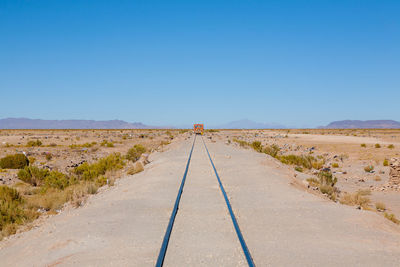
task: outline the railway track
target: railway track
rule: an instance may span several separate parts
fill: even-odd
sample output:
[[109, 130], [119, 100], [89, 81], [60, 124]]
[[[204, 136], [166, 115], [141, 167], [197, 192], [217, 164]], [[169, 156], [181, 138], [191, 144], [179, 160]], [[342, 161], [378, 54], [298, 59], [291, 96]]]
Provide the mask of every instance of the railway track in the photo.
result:
[[[189, 169], [192, 156], [196, 141], [199, 138], [195, 135], [188, 158], [186, 166], [181, 182], [175, 202], [173, 210], [171, 215], [169, 221], [163, 240], [155, 267], [159, 267], [163, 266], [165, 258], [168, 252], [168, 247], [173, 231], [175, 220], [178, 215], [179, 206], [180, 202], [183, 197], [190, 197], [189, 195], [185, 196], [183, 193], [185, 184]], [[248, 266], [255, 266], [254, 262], [251, 255], [237, 221], [231, 205], [227, 194], [225, 190], [214, 163], [212, 159], [206, 144], [202, 136], [200, 136], [202, 142], [205, 149], [207, 153], [208, 158], [211, 165], [217, 181], [220, 191], [222, 194], [232, 222], [234, 228], [241, 247], [242, 251], [247, 262]]]

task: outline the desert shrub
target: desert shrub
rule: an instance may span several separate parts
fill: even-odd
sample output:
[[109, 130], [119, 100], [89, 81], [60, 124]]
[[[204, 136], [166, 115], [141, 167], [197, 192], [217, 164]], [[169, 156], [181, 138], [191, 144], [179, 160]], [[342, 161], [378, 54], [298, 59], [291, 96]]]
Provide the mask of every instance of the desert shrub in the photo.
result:
[[86, 162], [79, 166], [74, 169], [75, 174], [77, 174], [81, 179], [85, 180], [92, 181], [97, 178], [101, 175], [103, 175], [108, 171], [120, 169], [125, 165], [125, 163], [122, 157], [119, 153], [114, 153], [104, 158], [103, 158], [92, 164]]
[[27, 142], [26, 146], [29, 147], [37, 147], [42, 146], [42, 142], [39, 140], [33, 141], [35, 140], [31, 140]]
[[311, 178], [306, 179], [310, 186], [315, 187], [319, 187], [320, 185], [319, 180], [315, 178], [311, 177]]
[[20, 170], [18, 173], [18, 178], [21, 180], [34, 186], [38, 186], [42, 185], [44, 181], [46, 176], [49, 174], [49, 170], [45, 169], [42, 169], [35, 166], [26, 166], [25, 168]]
[[370, 199], [367, 197], [365, 196], [370, 194], [370, 191], [368, 190], [360, 190], [355, 193], [351, 194], [347, 193], [344, 194], [340, 200], [340, 203], [343, 204], [352, 206], [356, 205], [361, 207], [364, 209], [368, 209], [369, 203], [370, 203]]
[[306, 169], [310, 169], [313, 167], [312, 164], [313, 162], [318, 161], [312, 156], [308, 155], [304, 156], [305, 155], [299, 155], [301, 156], [290, 154], [292, 155], [287, 155], [279, 156], [279, 158], [278, 158], [282, 163], [290, 165], [295, 165], [306, 168]]
[[374, 166], [370, 165], [369, 165], [365, 167], [364, 166], [364, 171], [369, 173], [373, 171], [374, 170]]
[[46, 160], [50, 161], [52, 158], [53, 157], [51, 153], [46, 153], [45, 157], [46, 159]]
[[9, 155], [0, 159], [0, 168], [7, 169], [21, 169], [29, 165], [29, 161], [27, 157], [23, 154], [16, 154], [12, 155]]
[[99, 176], [96, 180], [95, 182], [96, 186], [101, 187], [107, 184], [107, 180], [109, 180], [104, 176]]
[[303, 168], [298, 166], [297, 165], [294, 169], [299, 172], [303, 172]]
[[275, 158], [276, 156], [277, 158], [278, 153], [280, 150], [280, 149], [276, 144], [272, 144], [274, 145], [264, 147], [263, 152]]
[[364, 142], [363, 144], [362, 142], [361, 147], [366, 148], [366, 144]]
[[237, 143], [242, 147], [248, 147], [250, 144], [247, 142], [243, 140], [240, 140], [235, 138], [235, 139], [232, 140]]
[[44, 182], [44, 186], [48, 188], [48, 187], [55, 188], [62, 190], [69, 186], [69, 181], [68, 177], [64, 174], [60, 172], [56, 171], [50, 171], [45, 177]]
[[57, 144], [55, 143], [51, 143], [50, 142], [49, 147], [57, 147]]
[[379, 144], [375, 144], [375, 148], [381, 148], [381, 145]]
[[260, 141], [255, 141], [251, 143], [251, 146], [255, 151], [260, 152], [262, 151], [262, 145]]
[[339, 164], [335, 162], [336, 163], [332, 163], [332, 168], [339, 168]]
[[24, 202], [22, 198], [19, 193], [15, 189], [5, 186], [0, 186], [0, 240], [5, 236], [12, 234], [16, 232], [17, 225], [21, 224], [25, 222], [33, 219], [37, 216], [35, 212], [31, 211], [26, 211], [23, 207]]
[[104, 140], [99, 144], [102, 146], [110, 147], [114, 147], [114, 144], [111, 142], [106, 141], [108, 140]]
[[28, 156], [29, 164], [33, 164], [36, 160], [36, 158], [32, 156], [30, 156], [29, 158]]
[[128, 151], [126, 155], [126, 159], [131, 160], [129, 161], [135, 162], [140, 159], [141, 155], [146, 152], [146, 148], [143, 146], [139, 144], [137, 144], [133, 146], [135, 147], [130, 148]]
[[385, 212], [384, 215], [384, 217], [393, 222], [397, 224], [400, 224], [400, 220], [398, 220], [394, 214], [390, 214]]
[[386, 208], [385, 204], [381, 202], [376, 202], [378, 203], [375, 203], [376, 210], [379, 211], [385, 211], [386, 209]]
[[336, 184], [337, 180], [337, 178], [335, 177], [333, 177], [332, 173], [329, 171], [320, 171], [317, 176], [318, 176], [321, 185], [327, 185], [334, 186]]
[[394, 149], [394, 145], [393, 144], [389, 144], [388, 147], [390, 149]]
[[91, 142], [93, 143], [76, 144], [72, 144], [68, 146], [72, 149], [79, 148], [90, 148], [98, 143], [94, 142]]
[[130, 168], [129, 169], [127, 173], [128, 175], [132, 175], [143, 171], [144, 170], [143, 165], [139, 162], [138, 162], [135, 164], [136, 165]]
[[386, 158], [383, 162], [383, 166], [389, 166], [389, 162]]

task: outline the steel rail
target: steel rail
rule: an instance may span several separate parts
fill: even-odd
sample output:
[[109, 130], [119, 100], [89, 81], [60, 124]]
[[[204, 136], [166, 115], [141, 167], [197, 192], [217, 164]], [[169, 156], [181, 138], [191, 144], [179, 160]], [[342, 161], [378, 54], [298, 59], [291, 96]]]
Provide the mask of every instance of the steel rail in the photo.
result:
[[206, 145], [203, 138], [202, 139], [203, 143], [206, 150], [212, 166], [219, 183], [220, 189], [223, 195], [230, 214], [233, 224], [239, 240], [245, 256], [247, 261], [248, 265], [252, 267], [255, 266], [255, 265], [249, 250], [244, 239], [233, 211], [229, 200], [225, 190], [223, 186], [215, 166], [211, 158], [210, 154]]
[[193, 150], [196, 139], [196, 134], [192, 145], [184, 174], [181, 183], [177, 196], [173, 210], [165, 233], [161, 248], [158, 256], [157, 261], [155, 267], [159, 267], [163, 266], [164, 261], [168, 245], [172, 230], [176, 215], [178, 210], [181, 197], [183, 190], [190, 163]]

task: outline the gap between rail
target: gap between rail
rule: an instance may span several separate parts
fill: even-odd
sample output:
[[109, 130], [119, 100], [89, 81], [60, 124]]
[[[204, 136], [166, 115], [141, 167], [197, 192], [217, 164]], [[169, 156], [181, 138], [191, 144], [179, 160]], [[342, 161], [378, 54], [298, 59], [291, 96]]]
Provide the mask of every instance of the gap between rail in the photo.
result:
[[255, 266], [255, 265], [249, 250], [244, 239], [233, 211], [227, 195], [221, 181], [215, 166], [211, 158], [210, 154], [206, 145], [203, 138], [202, 139], [203, 143], [206, 150], [212, 166], [219, 183], [220, 189], [223, 195], [230, 214], [233, 224], [235, 229], [242, 248], [246, 258], [248, 265], [252, 267]]
[[192, 145], [184, 174], [181, 183], [177, 196], [175, 203], [174, 208], [172, 212], [162, 244], [157, 260], [156, 265], [154, 266], [159, 267], [163, 266], [163, 264], [165, 257], [168, 245], [172, 230], [176, 215], [178, 210], [181, 197], [183, 190], [190, 163], [193, 150], [196, 139], [196, 134]]

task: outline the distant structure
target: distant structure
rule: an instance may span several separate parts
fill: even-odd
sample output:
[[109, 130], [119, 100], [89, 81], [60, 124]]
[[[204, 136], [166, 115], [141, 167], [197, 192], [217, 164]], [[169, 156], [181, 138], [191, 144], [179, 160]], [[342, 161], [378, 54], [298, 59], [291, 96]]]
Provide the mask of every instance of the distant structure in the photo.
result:
[[204, 133], [204, 125], [202, 124], [194, 124], [194, 133], [197, 134], [203, 135]]

